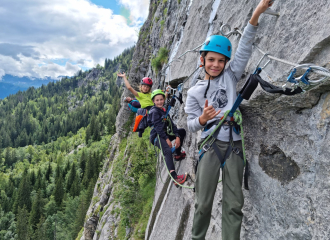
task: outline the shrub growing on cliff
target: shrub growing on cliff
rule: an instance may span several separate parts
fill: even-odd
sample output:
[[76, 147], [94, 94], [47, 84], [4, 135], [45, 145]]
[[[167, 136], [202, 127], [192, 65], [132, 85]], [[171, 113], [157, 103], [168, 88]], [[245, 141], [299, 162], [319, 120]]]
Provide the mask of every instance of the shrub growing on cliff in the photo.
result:
[[163, 15], [166, 17], [168, 10], [168, 8], [165, 8], [163, 12]]
[[158, 53], [156, 57], [154, 56], [151, 60], [151, 65], [153, 69], [156, 73], [157, 75], [165, 63], [167, 63], [168, 59], [168, 55], [169, 51], [166, 48], [162, 47], [164, 48], [160, 48]]

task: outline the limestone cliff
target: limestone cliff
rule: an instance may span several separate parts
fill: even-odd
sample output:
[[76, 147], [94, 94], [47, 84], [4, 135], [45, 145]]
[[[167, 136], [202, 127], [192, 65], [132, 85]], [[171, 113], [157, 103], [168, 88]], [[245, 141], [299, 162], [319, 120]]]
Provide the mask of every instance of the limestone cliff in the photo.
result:
[[[328, 239], [330, 232], [328, 221], [330, 215], [329, 198], [330, 180], [329, 162], [330, 80], [327, 83], [303, 94], [291, 97], [269, 94], [257, 89], [251, 100], [242, 102], [241, 109], [243, 114], [247, 154], [251, 166], [250, 191], [244, 190], [245, 199], [244, 216], [241, 232], [242, 239]], [[177, 82], [190, 75], [197, 66], [198, 53], [188, 53], [168, 69], [156, 74], [151, 67], [150, 58], [157, 55], [158, 50], [162, 47], [169, 49], [169, 62], [185, 52], [198, 46], [210, 35], [219, 33], [220, 27], [223, 23], [242, 29], [247, 23], [259, 1], [207, 0], [163, 0], [156, 2], [151, 0], [149, 15], [140, 32], [140, 36], [135, 49], [129, 80], [136, 87], [143, 76], [148, 76], [156, 81], [155, 87], [165, 79]], [[272, 8], [280, 13], [279, 17], [264, 14], [260, 19], [258, 32], [255, 42], [262, 49], [275, 56], [299, 63], [312, 63], [329, 68], [330, 52], [330, 2], [326, 0], [312, 1], [294, 1], [276, 0]], [[170, 182], [163, 165], [160, 161], [161, 175], [157, 180], [153, 205], [144, 239], [167, 240], [191, 239], [191, 228], [194, 210], [194, 193], [189, 189], [176, 188]], [[83, 239], [116, 239], [116, 229], [118, 225], [118, 216], [111, 213], [111, 209], [118, 207], [113, 204], [111, 191], [112, 187], [112, 164], [118, 151], [118, 146], [126, 121], [130, 115], [127, 107], [123, 105], [117, 117], [117, 132], [111, 143], [111, 154], [98, 181], [102, 191], [95, 187], [94, 195], [100, 200], [92, 202], [88, 213]], [[191, 177], [187, 184], [193, 187], [194, 181], [194, 165], [197, 159], [197, 144], [200, 134], [188, 133], [184, 147], [189, 156], [177, 166], [179, 172], [187, 171]], [[221, 229], [221, 209], [222, 187], [219, 183], [214, 202], [211, 222], [206, 239], [220, 239]], [[283, 85], [291, 67], [284, 64], [272, 61], [260, 76], [278, 86]], [[262, 55], [255, 49], [238, 88], [242, 85], [249, 74], [253, 71]], [[175, 111], [176, 121], [179, 126], [186, 128], [186, 116], [183, 110], [184, 106], [177, 104]], [[193, 84], [198, 73], [184, 84], [184, 101], [188, 89]], [[229, 37], [235, 50], [239, 41], [239, 35]], [[108, 208], [100, 219], [97, 209]], [[126, 237], [131, 238], [130, 229], [126, 229]], [[126, 89], [123, 96], [130, 95]]]

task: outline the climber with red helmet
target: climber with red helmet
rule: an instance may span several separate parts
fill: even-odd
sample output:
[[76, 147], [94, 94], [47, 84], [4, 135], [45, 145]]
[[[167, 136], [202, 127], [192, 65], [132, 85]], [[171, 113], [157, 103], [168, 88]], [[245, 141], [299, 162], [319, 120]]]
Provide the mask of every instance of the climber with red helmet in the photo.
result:
[[187, 124], [189, 131], [194, 132], [202, 130], [200, 144], [203, 144], [205, 139], [210, 135], [214, 141], [206, 143], [201, 150], [196, 173], [195, 189], [196, 193], [195, 200], [195, 210], [192, 231], [192, 240], [205, 240], [211, 217], [213, 202], [220, 174], [220, 169], [222, 169], [222, 182], [223, 186], [221, 203], [222, 207], [222, 240], [239, 240], [243, 215], [242, 210], [244, 199], [242, 189], [242, 183], [244, 167], [245, 162], [243, 158], [241, 137], [235, 130], [235, 122], [229, 117], [222, 121], [223, 124], [215, 130], [216, 127], [226, 111], [231, 110], [237, 97], [236, 92], [236, 84], [240, 80], [252, 53], [252, 45], [257, 32], [259, 16], [272, 4], [272, 0], [261, 0], [245, 29], [237, 48], [234, 58], [231, 60], [232, 45], [229, 40], [225, 37], [217, 35], [209, 36], [200, 49], [200, 60], [205, 72], [205, 79], [197, 82], [195, 86], [190, 89], [187, 94], [185, 111], [187, 115]]
[[[148, 110], [154, 105], [151, 99], [151, 90], [153, 83], [152, 79], [148, 77], [144, 77], [141, 81], [139, 88], [139, 92], [132, 88], [126, 77], [126, 75], [123, 71], [123, 73], [117, 73], [117, 77], [122, 77], [124, 80], [125, 85], [127, 88], [136, 98], [139, 101], [141, 108], [148, 109]], [[134, 108], [134, 106], [129, 104], [129, 108], [134, 112], [136, 113], [138, 108]], [[134, 99], [128, 97], [124, 100], [129, 103]]]
[[122, 77], [127, 88], [136, 98], [136, 100], [129, 97], [126, 97], [125, 101], [128, 102], [128, 106], [131, 111], [137, 114], [134, 125], [133, 132], [137, 132], [139, 133], [139, 137], [142, 137], [142, 135], [144, 131], [148, 126], [147, 119], [147, 115], [148, 111], [152, 108], [154, 104], [151, 98], [151, 90], [153, 83], [152, 79], [148, 77], [144, 77], [141, 81], [139, 88], [140, 92], [138, 92], [132, 88], [126, 77], [126, 75], [123, 71], [123, 73], [117, 73], [117, 77]]

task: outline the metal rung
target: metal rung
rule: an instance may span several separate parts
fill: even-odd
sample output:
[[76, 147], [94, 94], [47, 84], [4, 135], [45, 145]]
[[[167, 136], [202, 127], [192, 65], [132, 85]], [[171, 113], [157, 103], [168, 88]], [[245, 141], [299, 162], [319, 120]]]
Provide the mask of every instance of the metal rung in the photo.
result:
[[276, 16], [280, 16], [280, 13], [273, 10], [269, 8], [263, 13]]

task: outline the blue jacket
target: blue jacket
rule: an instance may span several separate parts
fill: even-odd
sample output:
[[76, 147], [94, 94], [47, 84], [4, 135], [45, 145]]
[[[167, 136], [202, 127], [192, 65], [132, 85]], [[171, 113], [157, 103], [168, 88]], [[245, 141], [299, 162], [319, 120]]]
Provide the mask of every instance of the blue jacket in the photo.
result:
[[[162, 120], [165, 115], [166, 113], [167, 112], [160, 108], [154, 106], [154, 107], [151, 108], [148, 114], [148, 124], [151, 128], [153, 125], [153, 127], [150, 133], [150, 140], [153, 144], [155, 138], [157, 137], [157, 133], [161, 138], [166, 139], [168, 138], [168, 136], [166, 132], [166, 122]], [[173, 133], [177, 136], [179, 136], [177, 127], [176, 126], [173, 122], [171, 118], [169, 117], [172, 124]]]

